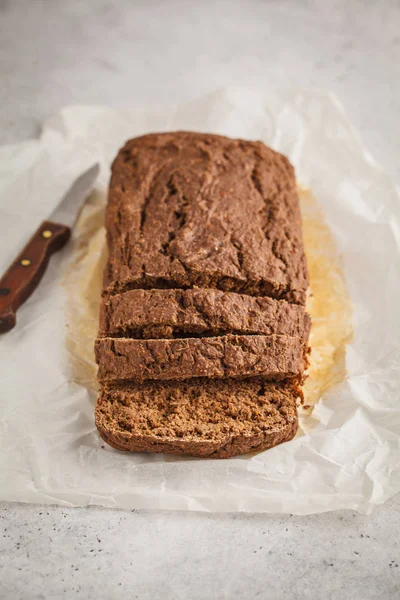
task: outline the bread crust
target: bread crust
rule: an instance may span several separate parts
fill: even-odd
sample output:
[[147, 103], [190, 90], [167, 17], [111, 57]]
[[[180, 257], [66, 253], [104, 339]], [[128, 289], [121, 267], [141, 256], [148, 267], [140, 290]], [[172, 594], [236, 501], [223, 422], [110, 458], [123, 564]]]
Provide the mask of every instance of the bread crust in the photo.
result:
[[121, 451], [151, 453], [161, 453], [188, 456], [198, 458], [226, 459], [252, 452], [261, 452], [293, 439], [298, 429], [298, 420], [293, 418], [281, 430], [265, 432], [265, 435], [228, 437], [225, 443], [197, 441], [165, 440], [156, 440], [150, 436], [111, 434], [96, 421], [97, 428], [102, 439], [109, 445], [115, 449]]

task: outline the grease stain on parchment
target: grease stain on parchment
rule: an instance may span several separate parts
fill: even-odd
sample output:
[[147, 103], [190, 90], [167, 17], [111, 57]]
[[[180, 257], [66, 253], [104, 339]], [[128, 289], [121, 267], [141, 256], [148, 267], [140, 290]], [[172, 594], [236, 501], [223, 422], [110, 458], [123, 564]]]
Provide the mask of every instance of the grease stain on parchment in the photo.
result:
[[[325, 391], [344, 380], [346, 375], [345, 350], [352, 337], [352, 306], [346, 287], [341, 263], [332, 234], [324, 220], [323, 211], [309, 189], [299, 188], [299, 193], [303, 222], [303, 235], [310, 276], [310, 292], [307, 302], [307, 308], [312, 318], [310, 341], [312, 349], [307, 379], [304, 388], [304, 406], [299, 409], [300, 434], [310, 431], [315, 424], [315, 420], [312, 416], [312, 408]], [[66, 342], [71, 361], [71, 373], [75, 382], [95, 392], [98, 387], [96, 379], [97, 368], [94, 359], [94, 343], [98, 330], [98, 317], [102, 285], [103, 271], [107, 256], [104, 223], [105, 194], [95, 190], [88, 199], [74, 230], [73, 249], [74, 259], [67, 270], [64, 279], [70, 301], [66, 309], [67, 329]]]
[[353, 338], [352, 315], [353, 311], [344, 276], [341, 257], [338, 253], [334, 239], [330, 230], [324, 219], [323, 211], [309, 189], [298, 188], [303, 224], [303, 237], [310, 278], [310, 292], [307, 299], [307, 309], [312, 319], [310, 338], [311, 353], [308, 374], [304, 387], [304, 405], [299, 411], [300, 432], [307, 433], [316, 423], [312, 415], [312, 408], [325, 392], [345, 379], [346, 375], [345, 355], [347, 346]]
[[74, 229], [74, 236], [72, 241], [75, 246], [72, 250], [74, 258], [66, 271], [63, 282], [68, 294], [69, 300], [66, 310], [67, 331], [66, 344], [70, 358], [71, 374], [75, 382], [91, 390], [95, 391], [99, 388], [96, 380], [97, 368], [94, 357], [94, 341], [97, 336], [99, 323], [98, 319], [102, 286], [103, 271], [107, 258], [107, 251], [105, 239], [104, 216], [104, 211], [106, 200], [105, 194], [96, 190], [89, 197], [81, 213]]

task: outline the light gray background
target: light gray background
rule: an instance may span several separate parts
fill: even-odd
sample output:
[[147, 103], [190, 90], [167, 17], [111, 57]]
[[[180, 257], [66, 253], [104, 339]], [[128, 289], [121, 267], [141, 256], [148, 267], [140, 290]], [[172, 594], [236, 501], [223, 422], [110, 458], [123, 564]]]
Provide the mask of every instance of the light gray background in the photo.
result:
[[[304, 0], [148, 1], [58, 0], [0, 0], [0, 143], [10, 143], [38, 134], [41, 121], [67, 103], [94, 103], [128, 106], [144, 103], [169, 102], [191, 98], [226, 84], [253, 85], [259, 87], [326, 87], [336, 92], [375, 158], [399, 181], [400, 97], [400, 0]], [[260, 515], [219, 515], [117, 511], [97, 509], [67, 509], [7, 504], [0, 507], [0, 600], [78, 598], [99, 600], [119, 598], [148, 599], [250, 599], [257, 598], [392, 599], [400, 597], [400, 503], [398, 495], [368, 518], [349, 511], [301, 518]]]

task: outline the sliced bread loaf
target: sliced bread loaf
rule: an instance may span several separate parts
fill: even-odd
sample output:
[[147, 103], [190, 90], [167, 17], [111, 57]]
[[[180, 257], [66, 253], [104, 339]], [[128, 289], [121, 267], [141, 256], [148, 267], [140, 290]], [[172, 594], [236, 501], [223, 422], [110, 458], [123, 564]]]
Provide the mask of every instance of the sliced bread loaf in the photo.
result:
[[310, 320], [304, 309], [309, 280], [301, 233], [301, 221], [294, 171], [286, 157], [259, 143], [194, 132], [175, 132], [146, 135], [126, 142], [113, 163], [106, 216], [106, 225], [109, 256], [105, 270], [99, 337], [95, 346], [101, 390], [96, 409], [96, 424], [103, 439], [115, 449], [226, 458], [256, 450], [260, 451], [293, 438], [298, 426], [296, 406], [305, 367]]
[[108, 444], [117, 449], [140, 452], [160, 452], [212, 458], [226, 458], [254, 451], [264, 450], [293, 438], [298, 426], [296, 403], [299, 393], [298, 389], [291, 383], [272, 384], [255, 378], [249, 381], [225, 380], [192, 380], [178, 385], [168, 382], [148, 382], [136, 384], [103, 387], [98, 400], [96, 410], [96, 424], [101, 436]]

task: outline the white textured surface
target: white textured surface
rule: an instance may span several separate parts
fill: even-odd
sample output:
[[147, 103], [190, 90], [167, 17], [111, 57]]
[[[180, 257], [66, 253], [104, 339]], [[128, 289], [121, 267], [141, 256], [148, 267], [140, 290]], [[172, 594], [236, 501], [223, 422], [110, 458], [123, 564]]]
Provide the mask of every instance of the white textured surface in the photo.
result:
[[194, 97], [220, 86], [238, 84], [262, 87], [324, 87], [335, 92], [379, 162], [394, 173], [400, 174], [397, 158], [400, 134], [400, 7], [398, 0], [201, 0], [117, 0], [69, 0], [0, 0], [2, 8], [0, 41], [2, 137], [6, 140], [22, 139], [37, 132], [41, 121], [63, 105], [74, 103], [98, 103], [119, 106], [158, 101], [169, 102]]
[[[398, 537], [399, 512], [393, 499], [386, 508], [378, 507], [373, 518], [357, 515], [349, 511], [304, 517], [229, 516], [167, 512], [163, 513], [110, 511], [95, 509], [54, 509], [47, 507], [8, 505], [0, 515], [1, 545], [0, 563], [7, 566], [0, 575], [0, 598], [10, 600], [88, 599], [111, 600], [122, 598], [129, 600], [221, 600], [286, 599], [385, 600], [398, 599], [400, 592], [400, 567]], [[393, 518], [387, 518], [390, 510]]]
[[[192, 97], [226, 83], [265, 86], [313, 86], [330, 88], [338, 95], [375, 157], [399, 180], [398, 156], [400, 133], [400, 4], [396, 1], [259, 1], [193, 2], [188, 0], [156, 2], [50, 1], [0, 1], [0, 143], [14, 141], [35, 134], [42, 120], [61, 106], [70, 103], [95, 102], [119, 106]], [[398, 496], [367, 518], [347, 512], [302, 518], [286, 517], [113, 512], [98, 509], [84, 510], [43, 509], [33, 506], [7, 505], [2, 509], [0, 531], [0, 599], [80, 597], [90, 599], [129, 597], [141, 599], [172, 598], [307, 598], [392, 599], [400, 596], [399, 503]]]

